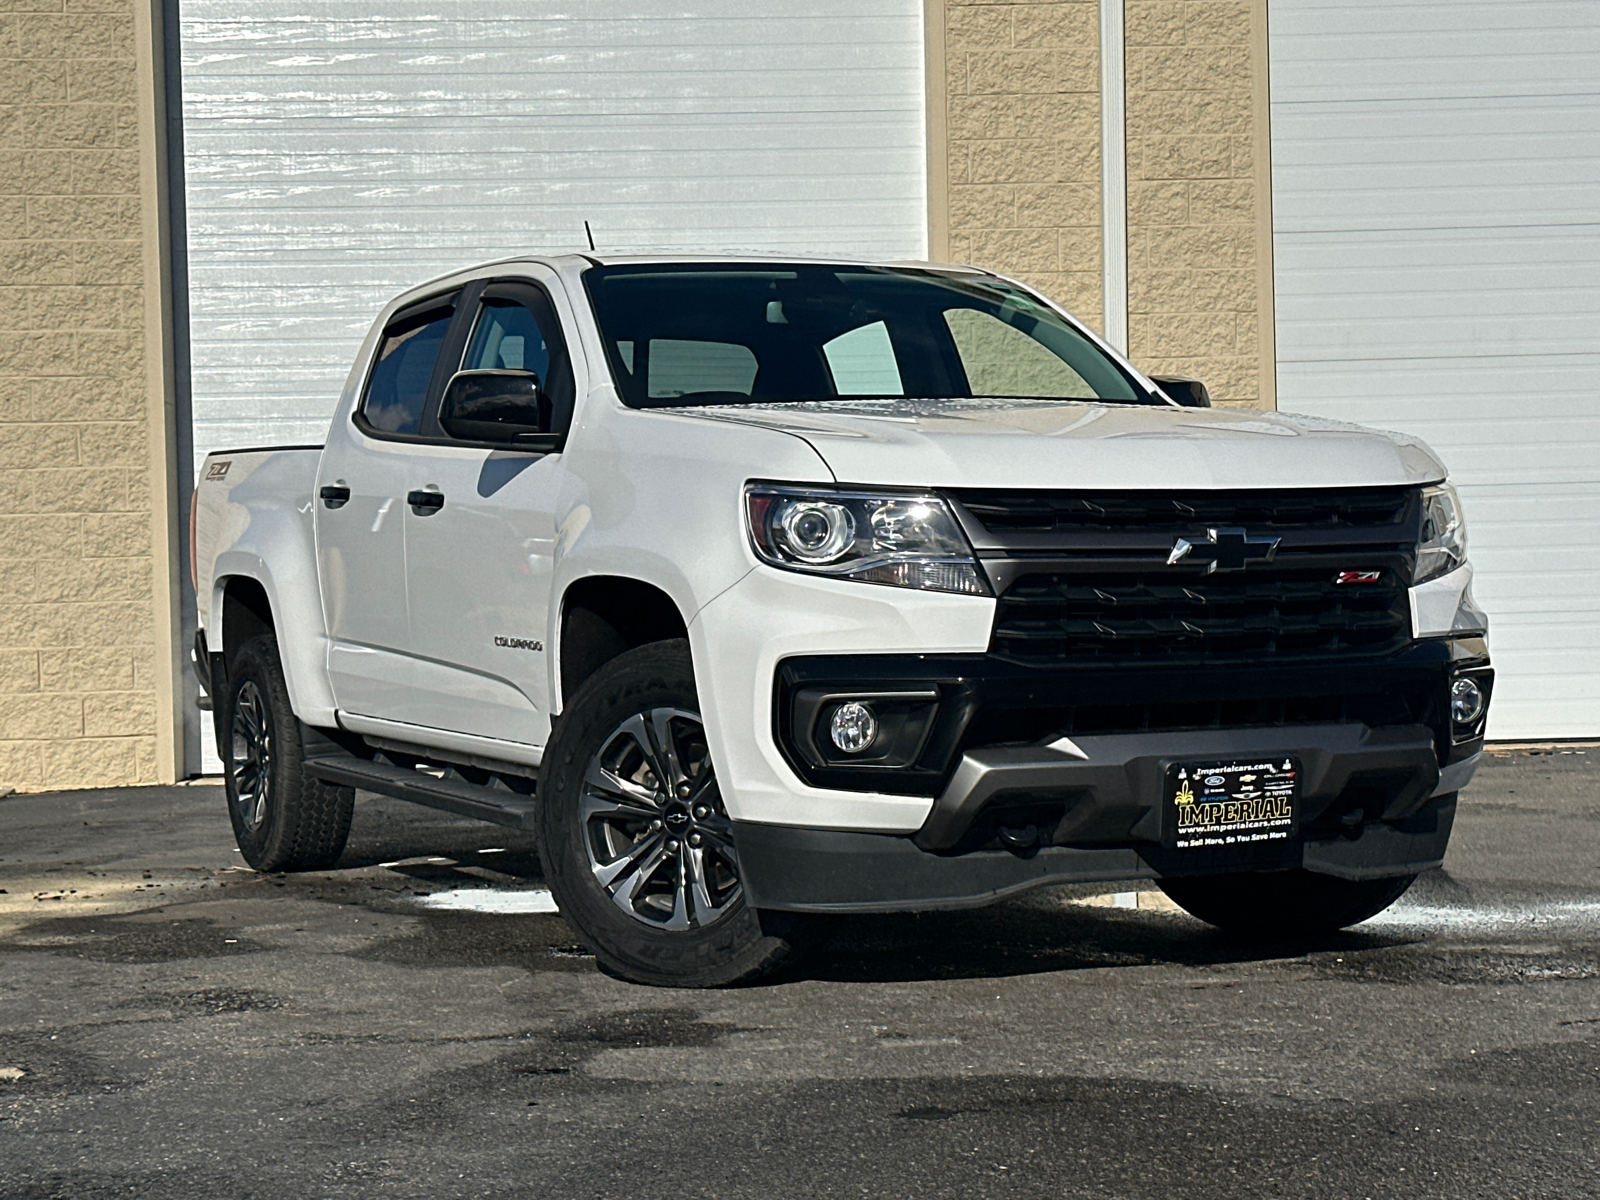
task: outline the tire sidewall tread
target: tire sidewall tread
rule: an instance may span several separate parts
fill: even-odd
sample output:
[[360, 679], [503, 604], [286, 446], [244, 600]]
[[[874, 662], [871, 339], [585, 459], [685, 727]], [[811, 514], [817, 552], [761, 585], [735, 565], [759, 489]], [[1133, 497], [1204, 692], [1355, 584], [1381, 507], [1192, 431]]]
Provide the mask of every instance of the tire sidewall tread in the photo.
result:
[[[242, 643], [231, 657], [227, 676], [226, 707], [219, 729], [229, 814], [239, 848], [249, 866], [263, 872], [325, 869], [337, 863], [347, 840], [354, 807], [354, 789], [326, 785], [304, 771], [301, 729], [291, 705], [275, 637], [263, 634]], [[255, 683], [269, 710], [274, 743], [270, 764], [272, 782], [268, 812], [261, 826], [253, 832], [241, 821], [233, 777], [232, 742], [233, 709], [240, 686], [247, 680]]]

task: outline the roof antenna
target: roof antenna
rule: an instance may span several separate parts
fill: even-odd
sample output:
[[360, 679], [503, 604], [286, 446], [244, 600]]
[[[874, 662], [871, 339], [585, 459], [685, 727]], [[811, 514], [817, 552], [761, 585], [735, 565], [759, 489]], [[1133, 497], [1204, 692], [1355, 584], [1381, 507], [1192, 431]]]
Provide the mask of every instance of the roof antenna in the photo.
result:
[[596, 248], [592, 232], [589, 221], [585, 220], [584, 225], [590, 251], [593, 252]]

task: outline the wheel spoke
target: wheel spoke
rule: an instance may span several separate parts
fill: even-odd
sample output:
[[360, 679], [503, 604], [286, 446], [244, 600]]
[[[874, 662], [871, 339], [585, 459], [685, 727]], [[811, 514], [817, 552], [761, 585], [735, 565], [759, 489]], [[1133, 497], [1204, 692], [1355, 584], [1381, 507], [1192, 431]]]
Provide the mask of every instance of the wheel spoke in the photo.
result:
[[732, 835], [731, 822], [725, 817], [717, 815], [701, 820], [698, 824], [698, 828], [708, 842], [720, 850], [736, 864], [734, 841]]
[[686, 931], [693, 923], [689, 912], [688, 895], [687, 866], [688, 848], [681, 848], [675, 856], [676, 876], [673, 889], [673, 909], [670, 917], [665, 924], [666, 928], [675, 932]]
[[606, 753], [620, 737], [628, 737], [637, 748], [655, 781], [654, 788], [636, 783], [631, 784], [634, 789], [639, 789], [654, 796], [658, 790], [667, 786], [663, 767], [655, 750], [651, 733], [642, 715], [634, 715], [624, 722], [607, 741], [601, 756], [591, 765], [609, 773], [610, 769], [604, 765]]
[[587, 787], [620, 799], [621, 804], [637, 806], [642, 810], [649, 810], [652, 816], [659, 803], [659, 796], [647, 787], [624, 777], [607, 767], [598, 758], [590, 764], [584, 777]]
[[[705, 875], [705, 867], [702, 848], [690, 847], [687, 851], [686, 858], [689, 890], [693, 901], [694, 919], [697, 924], [706, 924], [716, 916], [717, 908], [710, 894]], [[685, 889], [680, 888], [680, 893]]]
[[627, 823], [638, 822], [649, 822], [657, 818], [659, 810], [614, 799], [585, 791], [581, 804], [581, 815], [585, 823], [591, 820], [611, 821]]
[[671, 709], [656, 709], [651, 711], [647, 728], [656, 757], [666, 772], [662, 777], [663, 786], [668, 795], [676, 795], [680, 784], [687, 782], [688, 777], [680, 761], [671, 721], [683, 714]]
[[637, 915], [634, 902], [643, 886], [667, 859], [667, 852], [660, 839], [653, 839], [645, 844], [650, 852], [642, 856], [642, 861], [633, 856], [624, 856], [628, 859], [623, 865], [634, 864], [634, 869], [622, 874], [608, 890], [617, 906], [632, 915]]
[[[610, 892], [614, 881], [640, 859], [659, 847], [664, 839], [659, 833], [655, 833], [635, 844], [616, 859], [604, 865], [595, 864], [592, 869], [597, 881]], [[634, 883], [635, 891], [639, 883]]]

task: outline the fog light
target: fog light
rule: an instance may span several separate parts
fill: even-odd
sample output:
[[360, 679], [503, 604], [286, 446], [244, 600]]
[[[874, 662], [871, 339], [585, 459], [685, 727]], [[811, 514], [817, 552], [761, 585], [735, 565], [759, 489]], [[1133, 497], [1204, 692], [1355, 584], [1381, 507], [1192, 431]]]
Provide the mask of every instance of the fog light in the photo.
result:
[[1475, 723], [1483, 714], [1485, 706], [1484, 697], [1481, 689], [1475, 681], [1469, 678], [1460, 678], [1453, 683], [1451, 691], [1451, 714], [1453, 722], [1459, 726], [1469, 726]]
[[842, 705], [834, 712], [830, 727], [830, 735], [834, 745], [846, 754], [858, 754], [870, 747], [878, 734], [878, 721], [871, 707], [860, 702], [852, 701]]

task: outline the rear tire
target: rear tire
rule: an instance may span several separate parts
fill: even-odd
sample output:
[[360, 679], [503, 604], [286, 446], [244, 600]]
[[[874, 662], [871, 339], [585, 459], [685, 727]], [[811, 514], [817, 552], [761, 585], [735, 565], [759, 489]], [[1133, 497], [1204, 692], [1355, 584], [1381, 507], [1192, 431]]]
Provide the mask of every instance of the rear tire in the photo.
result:
[[327, 785], [309, 776], [304, 770], [301, 727], [291, 707], [275, 639], [268, 634], [243, 642], [231, 657], [218, 733], [229, 813], [238, 846], [246, 862], [259, 871], [315, 870], [334, 866], [342, 853], [348, 836], [354, 803], [354, 789]]
[[773, 972], [812, 942], [818, 922], [802, 915], [755, 910], [747, 904], [733, 841], [704, 736], [688, 644], [681, 639], [654, 643], [625, 652], [600, 668], [573, 697], [546, 747], [539, 778], [538, 838], [542, 865], [560, 911], [604, 970], [629, 981], [656, 986], [706, 988], [733, 984]]
[[1173, 878], [1156, 881], [1166, 895], [1193, 916], [1227, 932], [1259, 937], [1293, 937], [1327, 933], [1364, 921], [1392, 905], [1414, 883], [1416, 875], [1370, 880], [1347, 880], [1303, 870]]

